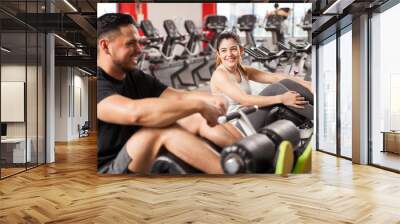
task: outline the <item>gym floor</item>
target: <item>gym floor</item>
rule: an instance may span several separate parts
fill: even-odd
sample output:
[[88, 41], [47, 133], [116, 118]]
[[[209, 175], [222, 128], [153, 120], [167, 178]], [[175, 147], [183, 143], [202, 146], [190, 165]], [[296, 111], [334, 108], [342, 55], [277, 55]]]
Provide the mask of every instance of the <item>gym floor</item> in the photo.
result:
[[335, 157], [319, 152], [313, 151], [313, 168], [311, 174], [295, 175], [286, 178], [270, 175], [229, 176], [153, 177], [98, 176], [96, 172], [96, 138], [92, 136], [75, 141], [56, 145], [56, 163], [45, 165], [6, 179], [0, 182], [0, 223], [39, 223], [47, 222], [80, 223], [84, 222], [99, 223], [135, 222], [142, 223], [210, 223], [247, 223], [251, 222], [260, 223], [400, 223], [400, 201], [395, 199], [400, 197], [400, 180], [397, 174], [369, 166], [356, 165], [347, 160]]

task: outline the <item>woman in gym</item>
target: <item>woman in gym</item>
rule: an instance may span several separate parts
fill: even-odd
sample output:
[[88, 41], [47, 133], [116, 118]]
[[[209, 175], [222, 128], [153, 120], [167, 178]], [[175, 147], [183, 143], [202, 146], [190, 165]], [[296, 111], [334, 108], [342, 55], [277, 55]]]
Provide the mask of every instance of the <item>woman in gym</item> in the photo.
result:
[[256, 105], [262, 107], [271, 106], [277, 104], [282, 104], [294, 108], [304, 108], [305, 105], [309, 103], [305, 98], [295, 91], [287, 91], [283, 93], [271, 96], [257, 95], [251, 95], [249, 80], [261, 83], [269, 84], [282, 82], [284, 80], [290, 79], [293, 84], [293, 81], [302, 85], [312, 93], [311, 83], [294, 77], [289, 77], [283, 74], [273, 73], [258, 70], [258, 69], [248, 66], [242, 64], [242, 57], [244, 49], [241, 45], [240, 39], [238, 35], [229, 31], [225, 31], [219, 35], [216, 45], [217, 49], [216, 60], [216, 69], [212, 76], [210, 86], [213, 94], [221, 94], [227, 97], [229, 101], [228, 113], [236, 111], [240, 106], [251, 106]]

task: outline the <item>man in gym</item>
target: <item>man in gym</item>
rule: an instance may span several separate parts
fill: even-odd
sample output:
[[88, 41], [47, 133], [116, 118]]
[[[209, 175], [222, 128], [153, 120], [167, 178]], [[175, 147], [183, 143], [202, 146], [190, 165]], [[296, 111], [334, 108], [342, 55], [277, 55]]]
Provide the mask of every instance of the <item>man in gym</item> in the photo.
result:
[[279, 8], [279, 4], [277, 3], [275, 3], [274, 6], [274, 10], [268, 13], [267, 15], [278, 15], [283, 17], [286, 18], [288, 17], [290, 9], [288, 8]]
[[186, 92], [167, 87], [158, 80], [136, 69], [137, 57], [140, 53], [139, 36], [133, 20], [130, 15], [115, 13], [102, 15], [97, 21], [97, 45], [98, 49], [97, 62], [98, 66], [97, 77], [98, 157], [98, 172], [114, 174], [129, 173], [148, 173], [154, 160], [162, 147], [192, 166], [206, 173], [215, 174], [222, 173], [219, 155], [214, 149], [200, 139], [197, 135], [207, 138], [220, 146], [231, 144], [241, 138], [236, 133], [217, 124], [217, 118], [225, 113], [226, 107], [222, 98], [205, 93]]

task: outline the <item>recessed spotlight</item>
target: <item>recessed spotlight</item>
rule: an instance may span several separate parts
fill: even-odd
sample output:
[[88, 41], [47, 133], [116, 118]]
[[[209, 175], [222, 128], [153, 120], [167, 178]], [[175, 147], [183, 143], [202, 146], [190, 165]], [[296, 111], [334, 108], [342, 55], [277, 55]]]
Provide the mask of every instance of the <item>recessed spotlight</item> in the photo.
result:
[[69, 2], [67, 1], [69, 0], [64, 0], [64, 1], [73, 11], [78, 12], [78, 10]]
[[3, 51], [7, 53], [10, 53], [12, 51], [4, 47], [1, 47], [1, 49], [0, 47], [1, 51]]
[[74, 48], [75, 48], [75, 45], [74, 45], [70, 42], [60, 36], [56, 34], [53, 35], [68, 45]]

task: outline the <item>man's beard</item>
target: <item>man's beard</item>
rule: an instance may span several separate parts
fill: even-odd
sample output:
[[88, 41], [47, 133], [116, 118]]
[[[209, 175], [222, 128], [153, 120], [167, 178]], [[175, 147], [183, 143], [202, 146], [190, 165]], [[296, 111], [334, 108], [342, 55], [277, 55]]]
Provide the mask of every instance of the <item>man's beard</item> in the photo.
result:
[[136, 66], [133, 64], [134, 65], [129, 64], [129, 62], [122, 61], [118, 60], [113, 60], [114, 65], [119, 69], [125, 73], [128, 73], [134, 70]]

